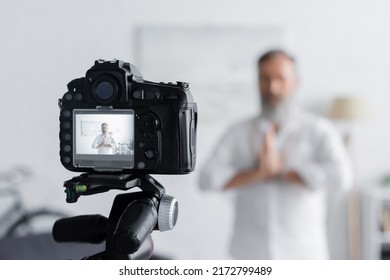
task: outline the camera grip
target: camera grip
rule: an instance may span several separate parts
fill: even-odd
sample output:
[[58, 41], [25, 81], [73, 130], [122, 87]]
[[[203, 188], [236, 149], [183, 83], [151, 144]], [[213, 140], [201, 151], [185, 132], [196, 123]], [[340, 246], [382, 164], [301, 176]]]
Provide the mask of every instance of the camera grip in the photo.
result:
[[127, 254], [131, 254], [137, 251], [156, 226], [158, 218], [157, 210], [153, 200], [147, 198], [134, 201], [128, 205], [119, 220], [113, 236], [114, 240], [114, 245], [116, 250]]

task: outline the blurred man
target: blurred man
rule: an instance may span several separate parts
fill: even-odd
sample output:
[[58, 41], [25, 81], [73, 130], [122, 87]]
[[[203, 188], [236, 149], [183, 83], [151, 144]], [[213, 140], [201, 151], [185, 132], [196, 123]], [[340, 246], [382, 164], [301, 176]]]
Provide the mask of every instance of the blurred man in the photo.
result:
[[263, 55], [258, 61], [258, 79], [261, 98], [261, 111], [259, 115], [231, 126], [223, 136], [201, 172], [200, 184], [203, 189], [236, 190], [236, 211], [234, 231], [231, 246], [231, 254], [238, 259], [328, 259], [329, 255], [326, 234], [326, 191], [337, 191], [351, 186], [351, 166], [344, 147], [334, 127], [326, 119], [298, 109], [293, 104], [293, 96], [298, 84], [294, 59], [283, 51], [273, 50]]
[[103, 123], [102, 122], [101, 127], [102, 134], [98, 135], [95, 139], [92, 145], [92, 148], [97, 149], [98, 149], [98, 154], [114, 154], [114, 150], [116, 146], [116, 142], [114, 138], [110, 135], [109, 131], [109, 127], [107, 123]]

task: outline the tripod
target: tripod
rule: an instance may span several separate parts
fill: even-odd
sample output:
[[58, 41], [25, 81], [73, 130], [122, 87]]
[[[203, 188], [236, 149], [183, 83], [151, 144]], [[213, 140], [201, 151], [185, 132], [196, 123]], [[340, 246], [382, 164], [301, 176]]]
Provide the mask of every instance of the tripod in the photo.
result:
[[116, 195], [108, 218], [100, 215], [85, 215], [61, 219], [55, 222], [53, 229], [53, 237], [58, 242], [69, 242], [74, 241], [78, 242], [99, 243], [105, 242], [105, 250], [85, 259], [125, 259], [150, 258], [154, 246], [150, 235], [153, 230], [167, 231], [175, 226], [178, 215], [178, 201], [173, 197], [166, 195], [164, 187], [149, 175], [131, 174], [122, 174], [118, 175], [108, 174], [96, 174], [84, 173], [65, 182], [66, 202], [75, 204], [80, 196], [106, 192], [112, 189], [127, 190], [137, 187], [142, 191]]

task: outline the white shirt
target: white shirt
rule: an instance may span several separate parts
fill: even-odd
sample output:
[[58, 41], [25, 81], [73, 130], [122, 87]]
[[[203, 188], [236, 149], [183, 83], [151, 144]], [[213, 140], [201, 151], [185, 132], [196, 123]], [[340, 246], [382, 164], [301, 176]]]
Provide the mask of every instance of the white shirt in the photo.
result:
[[[306, 112], [294, 111], [291, 118], [280, 129], [276, 137], [277, 146], [282, 156], [286, 171], [291, 170], [296, 171], [305, 182], [306, 186], [299, 186], [278, 180], [255, 183], [235, 189], [236, 213], [231, 249], [232, 256], [238, 259], [329, 259], [329, 254], [326, 233], [326, 191], [347, 190], [352, 184], [351, 165], [344, 146], [336, 130], [328, 120]], [[201, 172], [200, 179], [200, 184], [203, 189], [214, 189], [221, 190], [228, 181], [240, 171], [252, 169], [257, 165], [257, 161], [265, 134], [270, 124], [258, 117], [233, 125], [223, 136]]]
[[[92, 145], [92, 148], [96, 149], [97, 148], [98, 150], [98, 154], [114, 154], [114, 149], [116, 146], [116, 142], [114, 138], [108, 134], [104, 135], [105, 134], [99, 134], [95, 139]], [[98, 146], [104, 142], [104, 140], [106, 145], [111, 145], [109, 146], [102, 146], [98, 147]]]

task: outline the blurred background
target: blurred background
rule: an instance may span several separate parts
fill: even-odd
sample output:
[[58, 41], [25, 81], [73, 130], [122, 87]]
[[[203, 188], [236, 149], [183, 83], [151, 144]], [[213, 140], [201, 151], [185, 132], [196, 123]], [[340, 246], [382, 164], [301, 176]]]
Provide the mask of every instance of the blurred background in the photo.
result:
[[[170, 194], [180, 201], [180, 213], [178, 223], [173, 231], [153, 233], [156, 253], [176, 259], [230, 259], [228, 251], [233, 214], [232, 197], [227, 193], [207, 193], [200, 190], [198, 184], [198, 172], [223, 130], [233, 122], [257, 113], [259, 105], [256, 83], [256, 58], [271, 48], [282, 48], [296, 56], [300, 78], [300, 86], [296, 96], [298, 103], [306, 109], [333, 119], [343, 135], [347, 135], [349, 148], [355, 165], [357, 198], [353, 207], [353, 218], [348, 219], [346, 209], [340, 215], [330, 232], [332, 257], [339, 259], [362, 258], [386, 258], [386, 247], [388, 243], [390, 196], [386, 188], [387, 178], [390, 174], [390, 130], [387, 124], [389, 119], [390, 69], [389, 2], [384, 0], [356, 1], [283, 0], [197, 1], [69, 0], [1, 1], [0, 18], [0, 94], [1, 98], [0, 171], [3, 186], [18, 185], [24, 205], [29, 211], [43, 207], [57, 210], [70, 215], [99, 214], [107, 216], [116, 192], [105, 193], [82, 198], [75, 204], [66, 204], [62, 182], [78, 175], [64, 169], [59, 160], [59, 110], [57, 103], [65, 92], [67, 83], [73, 79], [84, 76], [96, 59], [119, 59], [131, 62], [138, 66], [145, 79], [156, 81], [188, 81], [199, 109], [197, 171], [187, 176], [156, 176]], [[0, 197], [0, 227], [6, 228], [7, 223], [2, 224], [2, 215], [14, 201]], [[16, 168], [22, 168], [22, 178], [9, 180], [9, 173]]]

